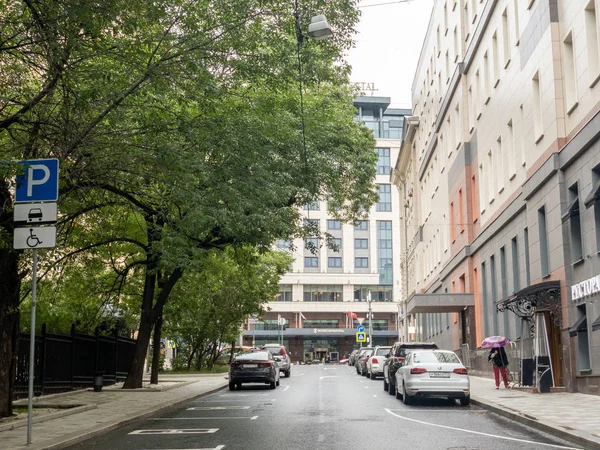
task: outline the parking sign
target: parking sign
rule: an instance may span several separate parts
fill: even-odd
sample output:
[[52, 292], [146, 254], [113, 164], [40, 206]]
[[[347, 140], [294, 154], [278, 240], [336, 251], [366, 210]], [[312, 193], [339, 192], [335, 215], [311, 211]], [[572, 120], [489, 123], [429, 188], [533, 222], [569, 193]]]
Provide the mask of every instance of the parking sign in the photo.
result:
[[59, 165], [58, 159], [38, 159], [36, 160], [25, 160], [19, 161], [19, 164], [25, 167], [24, 173], [16, 176], [16, 185], [15, 203], [32, 202], [52, 202], [58, 200], [58, 187]]

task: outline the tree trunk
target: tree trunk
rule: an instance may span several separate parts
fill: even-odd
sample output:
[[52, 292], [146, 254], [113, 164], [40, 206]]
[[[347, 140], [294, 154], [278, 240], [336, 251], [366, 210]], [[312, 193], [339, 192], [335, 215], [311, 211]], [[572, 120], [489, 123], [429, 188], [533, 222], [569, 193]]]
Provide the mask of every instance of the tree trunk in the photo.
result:
[[153, 355], [151, 371], [151, 377], [150, 384], [158, 384], [158, 376], [160, 367], [161, 345], [162, 319], [162, 311], [161, 314], [157, 319], [155, 323], [154, 329], [153, 348]]
[[128, 373], [127, 378], [123, 386], [124, 389], [136, 389], [142, 387], [143, 374], [144, 364], [148, 349], [152, 330], [155, 320], [153, 309], [153, 301], [156, 285], [156, 274], [147, 267], [146, 272], [140, 320], [140, 327], [138, 332], [134, 354]]
[[6, 417], [12, 415], [12, 401], [16, 372], [20, 318], [20, 278], [18, 268], [19, 254], [12, 249], [12, 242], [13, 225], [12, 210], [8, 211], [6, 206], [11, 204], [11, 199], [6, 182], [0, 178], [0, 231], [2, 235], [0, 241], [4, 240], [4, 245], [0, 246], [0, 417]]

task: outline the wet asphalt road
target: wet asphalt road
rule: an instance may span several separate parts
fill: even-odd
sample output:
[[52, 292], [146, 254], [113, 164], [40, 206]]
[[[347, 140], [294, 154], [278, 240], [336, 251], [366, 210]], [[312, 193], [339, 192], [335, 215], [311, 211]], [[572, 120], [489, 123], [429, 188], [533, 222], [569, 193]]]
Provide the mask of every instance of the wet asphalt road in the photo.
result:
[[575, 445], [501, 417], [475, 406], [461, 407], [458, 402], [449, 402], [445, 400], [426, 400], [407, 406], [383, 390], [382, 379], [372, 380], [357, 375], [354, 369], [347, 366], [317, 365], [313, 366], [293, 366], [291, 379], [281, 378], [281, 385], [273, 391], [265, 385], [247, 385], [233, 392], [225, 390], [191, 401], [183, 407], [121, 428], [68, 448], [89, 450], [194, 449], [234, 450], [393, 449], [429, 450], [436, 449], [469, 450], [490, 449], [528, 450], [560, 448], [580, 448]]

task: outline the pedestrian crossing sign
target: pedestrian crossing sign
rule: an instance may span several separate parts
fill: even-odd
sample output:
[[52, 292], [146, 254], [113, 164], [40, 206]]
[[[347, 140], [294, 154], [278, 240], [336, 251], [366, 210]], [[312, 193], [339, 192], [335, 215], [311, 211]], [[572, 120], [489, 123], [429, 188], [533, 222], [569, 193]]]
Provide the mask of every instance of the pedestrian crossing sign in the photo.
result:
[[364, 332], [357, 332], [356, 335], [356, 342], [366, 342], [366, 333]]

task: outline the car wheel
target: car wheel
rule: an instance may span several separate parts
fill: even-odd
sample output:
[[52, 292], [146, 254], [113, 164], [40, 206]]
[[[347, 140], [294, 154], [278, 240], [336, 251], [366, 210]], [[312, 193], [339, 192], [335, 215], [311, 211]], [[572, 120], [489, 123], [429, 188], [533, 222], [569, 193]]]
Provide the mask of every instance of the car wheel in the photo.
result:
[[234, 391], [236, 387], [236, 386], [233, 382], [229, 382], [229, 389], [230, 391]]
[[466, 397], [459, 398], [461, 406], [468, 406], [470, 403], [470, 396]]
[[388, 387], [388, 391], [389, 395], [394, 395], [395, 391], [395, 387], [394, 383], [391, 382], [391, 379]]
[[276, 382], [276, 386], [280, 386], [280, 381], [279, 378]]
[[269, 383], [270, 389], [275, 389], [277, 385], [276, 382], [271, 382]]
[[403, 399], [403, 395], [401, 394], [400, 390], [396, 385], [395, 395], [396, 399], [400, 400]]
[[288, 370], [284, 372], [286, 378], [289, 378], [291, 375], [291, 370]]
[[359, 368], [357, 366], [356, 368], [356, 373], [359, 374], [360, 374]]
[[370, 379], [371, 377], [371, 376], [370, 372], [367, 372], [366, 375], [366, 377]]
[[389, 387], [388, 383], [387, 382], [384, 377], [383, 383], [383, 387], [384, 391], [388, 391]]
[[402, 398], [403, 402], [405, 405], [409, 405], [412, 403], [412, 399], [410, 397], [406, 392], [404, 385], [403, 383], [403, 389]]
[[376, 380], [377, 378], [377, 376], [373, 373], [371, 371], [370, 377], [372, 380]]

